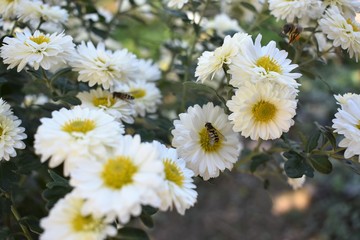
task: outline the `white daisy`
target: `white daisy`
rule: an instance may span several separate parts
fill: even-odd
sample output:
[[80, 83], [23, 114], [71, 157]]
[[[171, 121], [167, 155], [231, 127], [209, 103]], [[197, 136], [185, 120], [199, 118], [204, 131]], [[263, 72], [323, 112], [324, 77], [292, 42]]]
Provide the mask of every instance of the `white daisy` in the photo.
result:
[[271, 14], [276, 17], [277, 20], [284, 20], [287, 22], [294, 22], [295, 18], [301, 19], [304, 18], [309, 18], [314, 19], [318, 18], [321, 14], [323, 9], [321, 4], [323, 3], [319, 0], [269, 0], [269, 9]]
[[10, 157], [14, 157], [17, 155], [15, 149], [24, 149], [26, 146], [22, 140], [26, 139], [27, 135], [23, 132], [26, 130], [22, 127], [20, 127], [21, 121], [14, 115], [13, 115], [9, 105], [0, 98], [0, 160], [4, 159], [8, 161]]
[[78, 93], [77, 97], [81, 100], [82, 104], [80, 106], [84, 108], [95, 109], [101, 109], [118, 120], [120, 120], [130, 124], [134, 123], [134, 118], [131, 116], [135, 115], [135, 110], [131, 103], [123, 100], [114, 96], [113, 94], [108, 91], [97, 88], [96, 90], [92, 90], [89, 92], [82, 92]]
[[77, 54], [71, 63], [70, 63], [74, 70], [79, 72], [78, 80], [84, 82], [88, 82], [90, 87], [96, 84], [103, 85], [101, 86], [105, 89], [113, 88], [119, 82], [127, 82], [135, 76], [137, 70], [136, 61], [136, 57], [125, 49], [117, 50], [114, 52], [105, 49], [105, 45], [100, 42], [95, 49], [95, 47], [91, 41], [86, 44], [83, 41], [77, 48]]
[[229, 31], [244, 32], [244, 31], [239, 25], [238, 21], [235, 19], [231, 19], [227, 14], [223, 13], [222, 13], [215, 16], [214, 19], [205, 24], [205, 29], [212, 29], [216, 31], [217, 35], [222, 36], [220, 37], [225, 37], [225, 32]]
[[[333, 119], [333, 124], [334, 132], [344, 135], [345, 138], [339, 142], [339, 146], [347, 148], [345, 151], [344, 156], [346, 158], [350, 158], [355, 155], [360, 155], [360, 99], [360, 95], [356, 94], [351, 95], [347, 94], [342, 98], [347, 100], [341, 103], [341, 107], [335, 115], [335, 119]], [[360, 156], [359, 159], [360, 162]]]
[[184, 160], [178, 157], [176, 150], [172, 148], [168, 148], [164, 145], [156, 141], [153, 142], [155, 149], [156, 147], [160, 155], [159, 158], [163, 163], [164, 167], [165, 177], [163, 185], [159, 190], [159, 195], [161, 198], [161, 203], [160, 210], [165, 211], [172, 208], [174, 204], [177, 210], [180, 214], [184, 215], [186, 209], [190, 208], [196, 203], [197, 193], [194, 189], [197, 187], [193, 184], [193, 180], [192, 178], [194, 174], [190, 169], [186, 168], [186, 164]]
[[68, 18], [68, 14], [66, 10], [61, 8], [58, 6], [51, 6], [38, 0], [31, 1], [26, 1], [22, 3], [20, 8], [18, 8], [17, 14], [20, 21], [25, 22], [30, 22], [31, 26], [36, 27], [39, 25], [40, 21], [58, 23], [62, 23], [62, 24], [66, 22]]
[[113, 215], [118, 218], [120, 222], [124, 224], [128, 222], [131, 216], [139, 216], [142, 210], [141, 205], [148, 205], [159, 208], [161, 201], [156, 192], [161, 185], [163, 180], [163, 166], [156, 149], [149, 143], [142, 143], [138, 134], [134, 137], [127, 135], [118, 139], [118, 144], [115, 151], [106, 153], [96, 161], [88, 161], [85, 168], [77, 168], [71, 174], [71, 178], [70, 183], [80, 195], [87, 200], [84, 206], [84, 212], [102, 215]]
[[360, 52], [360, 25], [355, 19], [351, 18], [345, 19], [337, 7], [332, 7], [327, 9], [325, 14], [323, 18], [319, 20], [319, 25], [322, 30], [327, 36], [327, 38], [333, 40], [333, 45], [336, 47], [341, 46], [342, 49], [347, 50], [351, 58], [355, 56], [357, 62]]
[[351, 93], [347, 93], [343, 95], [338, 94], [340, 95], [334, 95], [335, 99], [337, 100], [337, 104], [342, 105], [346, 104], [348, 100], [352, 98], [358, 94]]
[[212, 80], [216, 73], [220, 72], [225, 67], [231, 64], [233, 60], [233, 58], [239, 54], [239, 47], [246, 42], [251, 41], [250, 35], [243, 33], [238, 33], [233, 36], [235, 37], [227, 36], [225, 37], [223, 45], [212, 52], [208, 51], [203, 52], [203, 53], [198, 59], [198, 64], [195, 73], [195, 77], [197, 77], [197, 81], [201, 81], [202, 83], [209, 78]]
[[160, 91], [154, 83], [141, 81], [132, 81], [127, 84], [121, 84], [116, 87], [115, 92], [119, 92], [129, 94], [134, 98], [131, 102], [136, 112], [135, 116], [139, 116], [144, 117], [148, 113], [152, 113], [156, 112], [158, 106], [161, 102], [162, 95]]
[[44, 34], [37, 30], [33, 35], [27, 28], [23, 33], [18, 32], [15, 38], [5, 37], [4, 44], [1, 48], [1, 52], [0, 54], [3, 59], [5, 64], [10, 64], [7, 69], [11, 69], [17, 66], [17, 71], [19, 72], [24, 68], [26, 64], [30, 64], [36, 71], [41, 66], [42, 68], [47, 70], [51, 67], [60, 63], [65, 63], [73, 53], [74, 45], [70, 36], [65, 36], [64, 33], [56, 34], [58, 33], [50, 34]]
[[77, 106], [71, 110], [63, 108], [58, 111], [52, 112], [52, 118], [44, 118], [40, 119], [41, 123], [35, 135], [35, 141], [34, 146], [36, 154], [41, 154], [41, 161], [44, 162], [50, 158], [49, 165], [52, 169], [64, 162], [64, 175], [69, 175], [70, 171], [75, 168], [79, 159], [88, 157], [89, 155], [100, 156], [117, 146], [117, 142], [124, 131], [123, 125], [119, 122], [116, 122], [114, 118], [100, 110], [92, 110]]
[[185, 160], [188, 168], [194, 171], [195, 175], [200, 175], [205, 180], [219, 176], [220, 172], [226, 169], [231, 170], [234, 164], [238, 159], [242, 147], [237, 134], [232, 129], [232, 124], [228, 121], [228, 117], [220, 106], [214, 106], [211, 102], [201, 107], [197, 105], [188, 108], [187, 112], [179, 115], [180, 120], [175, 120], [174, 125], [175, 129], [171, 132], [173, 136], [172, 144], [177, 150], [179, 156]]
[[152, 60], [138, 59], [136, 62], [138, 70], [136, 79], [139, 79], [145, 81], [156, 81], [160, 79], [161, 77], [161, 72], [158, 66], [154, 64]]
[[20, 0], [0, 0], [0, 14], [3, 19], [7, 19], [16, 17], [16, 14], [17, 10], [22, 3], [28, 1]]
[[360, 1], [356, 0], [324, 0], [323, 3], [324, 6], [335, 6], [339, 8], [343, 14], [347, 17], [354, 17], [357, 12], [360, 12]]
[[188, 0], [167, 0], [168, 2], [168, 7], [172, 7], [171, 8], [176, 6], [178, 8], [182, 8], [184, 4], [188, 3]]
[[64, 197], [63, 199], [60, 199], [50, 211], [49, 216], [48, 216], [40, 220], [40, 226], [45, 230], [40, 236], [40, 240], [60, 240], [64, 239], [69, 240], [85, 239], [90, 240], [99, 240], [106, 239], [107, 236], [114, 236], [117, 232], [116, 228], [112, 225], [112, 219], [104, 217], [99, 217], [89, 214], [87, 215], [82, 213], [82, 208], [84, 204], [84, 199], [80, 198], [76, 193], [72, 192]]
[[257, 140], [260, 138], [264, 140], [275, 139], [279, 138], [283, 132], [288, 132], [289, 128], [294, 124], [293, 118], [296, 114], [297, 99], [295, 101], [296, 92], [293, 88], [268, 81], [255, 83], [247, 82], [237, 90], [234, 96], [226, 103], [232, 113], [229, 118], [234, 125], [233, 130], [236, 132], [240, 132], [244, 137], [249, 137], [253, 140]]
[[297, 64], [291, 64], [291, 60], [286, 58], [288, 54], [286, 51], [277, 49], [275, 41], [270, 41], [267, 45], [262, 47], [261, 44], [262, 35], [259, 33], [254, 43], [247, 41], [242, 47], [242, 53], [233, 58], [232, 64], [228, 67], [230, 68], [229, 73], [232, 75], [229, 83], [235, 87], [239, 87], [245, 82], [249, 81], [256, 82], [266, 80], [275, 81], [285, 85], [289, 85], [295, 88], [301, 85], [294, 80], [302, 76], [300, 73], [291, 73], [291, 71], [297, 67]]

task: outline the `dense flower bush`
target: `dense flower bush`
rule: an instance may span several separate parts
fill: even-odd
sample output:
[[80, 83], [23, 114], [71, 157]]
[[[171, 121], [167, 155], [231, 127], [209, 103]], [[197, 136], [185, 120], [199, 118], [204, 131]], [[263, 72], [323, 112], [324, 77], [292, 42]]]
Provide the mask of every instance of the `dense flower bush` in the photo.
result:
[[[323, 79], [317, 70], [357, 64], [360, 53], [360, 24], [356, 18], [360, 5], [356, 0], [327, 1], [311, 0], [263, 0], [241, 1], [181, 0], [147, 1], [143, 0], [93, 1], [78, 1], [0, 0], [0, 171], [0, 239], [12, 239], [19, 235], [27, 239], [147, 239], [146, 232], [131, 225], [138, 218], [148, 227], [153, 227], [152, 215], [159, 211], [173, 210], [183, 215], [197, 202], [196, 181], [207, 181], [217, 177], [225, 171], [250, 172], [261, 179], [261, 172], [273, 172], [297, 190], [316, 172], [327, 174], [331, 173], [334, 161], [344, 163], [343, 167], [350, 167], [359, 173], [360, 141], [360, 96], [353, 91], [333, 90], [330, 82]], [[313, 91], [332, 93], [331, 101], [339, 105], [338, 109], [323, 122], [308, 120], [313, 112], [307, 112], [305, 92]]]

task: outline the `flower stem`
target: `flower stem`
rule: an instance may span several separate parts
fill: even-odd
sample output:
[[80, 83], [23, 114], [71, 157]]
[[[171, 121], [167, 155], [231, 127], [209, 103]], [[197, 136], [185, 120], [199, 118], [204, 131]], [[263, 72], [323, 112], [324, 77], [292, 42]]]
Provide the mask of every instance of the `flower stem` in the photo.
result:
[[11, 212], [12, 212], [14, 216], [21, 228], [27, 240], [32, 240], [31, 234], [30, 233], [26, 226], [21, 223], [20, 220], [21, 219], [20, 215], [14, 205], [11, 205]]

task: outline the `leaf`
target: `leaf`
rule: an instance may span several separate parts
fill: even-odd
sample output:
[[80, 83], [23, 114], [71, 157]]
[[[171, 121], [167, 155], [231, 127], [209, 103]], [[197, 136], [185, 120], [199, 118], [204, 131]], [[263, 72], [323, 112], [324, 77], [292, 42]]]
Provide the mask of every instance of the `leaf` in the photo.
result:
[[72, 187], [71, 187], [66, 179], [60, 176], [53, 171], [49, 170], [50, 177], [54, 180], [53, 181], [46, 184], [47, 189], [44, 190], [42, 194], [43, 198], [47, 201], [46, 207], [47, 209], [51, 209], [57, 201], [61, 198], [62, 198], [72, 190]]
[[153, 228], [154, 226], [154, 222], [151, 216], [143, 212], [142, 213], [140, 216], [140, 218], [144, 225], [149, 228]]
[[313, 167], [319, 172], [324, 174], [328, 174], [331, 173], [332, 169], [332, 165], [327, 156], [321, 155], [314, 155], [309, 158], [309, 159]]
[[176, 10], [166, 8], [165, 11], [168, 14], [174, 17], [176, 17], [180, 18], [185, 21], [189, 22], [190, 20], [187, 15], [186, 13]]
[[18, 157], [17, 165], [18, 169], [18, 172], [21, 174], [28, 174], [32, 172], [33, 171], [35, 171], [42, 167], [42, 165], [39, 159], [34, 155], [32, 153], [26, 152], [27, 153], [20, 154]]
[[33, 233], [40, 234], [43, 232], [42, 228], [40, 228], [39, 223], [39, 219], [37, 217], [33, 216], [27, 216], [22, 218], [21, 218], [19, 222], [27, 226]]
[[145, 231], [141, 229], [130, 227], [126, 227], [119, 230], [118, 231], [118, 236], [119, 236], [121, 240], [148, 240], [150, 239]]
[[324, 136], [329, 141], [332, 146], [333, 149], [337, 148], [336, 147], [336, 139], [333, 133], [332, 128], [331, 128], [327, 126], [322, 126], [316, 122], [315, 123], [315, 124]]
[[240, 4], [245, 8], [255, 13], [257, 13], [257, 11], [255, 7], [251, 4], [246, 2], [241, 2]]
[[250, 166], [250, 170], [251, 172], [255, 172], [257, 168], [261, 165], [266, 163], [266, 162], [270, 160], [270, 157], [268, 155], [262, 154], [260, 155], [254, 156], [252, 159]]
[[14, 163], [10, 161], [0, 161], [0, 188], [6, 192], [11, 192], [17, 183], [19, 179], [18, 173], [17, 175], [16, 173], [16, 167]]
[[148, 215], [153, 215], [158, 212], [158, 209], [147, 205], [142, 207], [142, 211]]
[[50, 176], [54, 181], [55, 182], [59, 182], [66, 183], [69, 187], [68, 181], [69, 180], [67, 180], [56, 173], [54, 171], [50, 170], [48, 171]]
[[313, 133], [308, 140], [308, 141], [305, 147], [305, 151], [309, 153], [310, 152], [316, 148], [318, 144], [318, 141], [320, 137], [320, 131], [317, 131]]
[[192, 89], [196, 89], [210, 93], [214, 95], [226, 106], [226, 100], [221, 96], [212, 88], [203, 84], [199, 83], [193, 82], [188, 81], [183, 83], [184, 86], [188, 86]]
[[285, 171], [287, 176], [291, 178], [299, 178], [305, 175], [309, 177], [313, 177], [314, 175], [314, 171], [312, 167], [306, 162], [304, 157], [297, 153], [293, 151], [288, 152], [284, 153], [284, 157], [288, 159], [285, 163], [284, 168]]
[[76, 97], [72, 95], [64, 95], [62, 96], [58, 96], [53, 98], [54, 101], [59, 101], [59, 100], [70, 104], [73, 105], [80, 105], [81, 103], [81, 101]]

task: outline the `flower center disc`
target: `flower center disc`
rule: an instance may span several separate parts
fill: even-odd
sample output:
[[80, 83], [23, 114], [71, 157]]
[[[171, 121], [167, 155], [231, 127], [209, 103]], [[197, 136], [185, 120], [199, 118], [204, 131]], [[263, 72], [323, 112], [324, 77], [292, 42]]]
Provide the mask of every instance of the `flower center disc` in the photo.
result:
[[93, 218], [92, 215], [84, 216], [83, 217], [79, 211], [76, 216], [72, 219], [72, 226], [75, 231], [78, 232], [88, 231], [93, 232], [93, 231], [98, 229], [101, 224], [101, 221]]
[[265, 123], [270, 121], [274, 119], [275, 115], [276, 115], [277, 109], [275, 105], [269, 102], [261, 100], [252, 107], [252, 112], [253, 116], [257, 122], [263, 122]]
[[347, 22], [348, 24], [352, 26], [354, 32], [359, 32], [360, 30], [358, 26], [349, 18], [348, 17]]
[[35, 36], [31, 36], [29, 39], [34, 42], [40, 45], [41, 44], [45, 42], [48, 43], [50, 42], [50, 38], [44, 35], [40, 35], [36, 37]]
[[165, 172], [165, 176], [166, 180], [170, 181], [181, 187], [182, 185], [183, 187], [184, 177], [178, 166], [170, 160], [168, 159], [163, 160], [163, 161]]
[[2, 135], [4, 131], [3, 127], [0, 125], [0, 140], [2, 136]]
[[86, 133], [94, 129], [96, 126], [94, 121], [86, 119], [87, 120], [83, 120], [75, 119], [77, 120], [72, 120], [68, 122], [63, 126], [62, 130], [69, 133], [76, 132]]
[[142, 98], [146, 95], [146, 91], [143, 89], [132, 89], [130, 93], [131, 93], [131, 94], [135, 99]]
[[[215, 152], [221, 147], [222, 143], [222, 139], [220, 138], [219, 137], [218, 141], [214, 141], [210, 136], [207, 129], [205, 127], [199, 132], [200, 140], [200, 144], [202, 149], [206, 152]], [[217, 131], [219, 130], [214, 130]]]
[[134, 164], [129, 157], [124, 156], [120, 156], [113, 159], [109, 159], [105, 165], [101, 176], [106, 186], [113, 189], [120, 189], [124, 186], [133, 182], [133, 177], [136, 172], [137, 172], [138, 168]]
[[116, 100], [112, 97], [101, 97], [99, 98], [93, 98], [93, 102], [94, 106], [98, 107], [101, 106], [110, 107], [114, 105], [115, 101]]
[[277, 61], [273, 59], [268, 56], [263, 56], [256, 61], [256, 65], [259, 67], [260, 67], [264, 68], [267, 73], [271, 72], [269, 71], [280, 73], [282, 73], [281, 67], [277, 62]]

